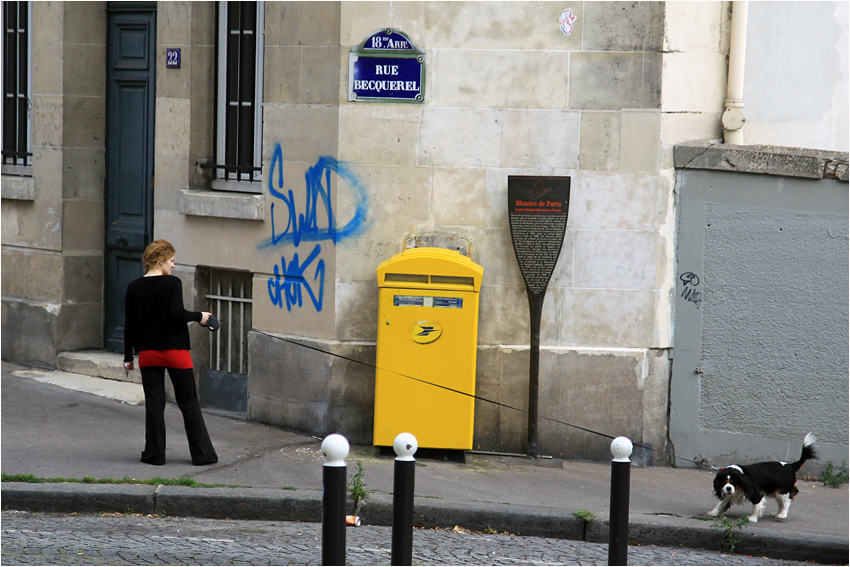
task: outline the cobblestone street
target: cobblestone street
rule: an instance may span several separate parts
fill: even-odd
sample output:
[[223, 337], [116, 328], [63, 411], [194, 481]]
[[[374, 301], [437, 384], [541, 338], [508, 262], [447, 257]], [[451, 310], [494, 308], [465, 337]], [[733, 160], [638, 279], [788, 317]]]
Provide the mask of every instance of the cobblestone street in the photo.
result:
[[[87, 516], [2, 511], [2, 565], [321, 565], [321, 524], [270, 522], [147, 517], [130, 515]], [[573, 541], [501, 534], [459, 533], [448, 530], [414, 530], [413, 565], [607, 565], [607, 546]], [[804, 564], [765, 558], [649, 546], [629, 547], [629, 565], [800, 565]], [[363, 526], [347, 530], [347, 565], [390, 565], [391, 528]]]

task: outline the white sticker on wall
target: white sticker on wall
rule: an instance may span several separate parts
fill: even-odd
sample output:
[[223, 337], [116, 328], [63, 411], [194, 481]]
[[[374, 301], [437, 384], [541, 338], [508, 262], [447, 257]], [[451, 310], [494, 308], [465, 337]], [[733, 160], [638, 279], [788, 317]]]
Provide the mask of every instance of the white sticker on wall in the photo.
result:
[[577, 18], [573, 13], [571, 9], [567, 8], [561, 15], [559, 19], [560, 28], [565, 35], [571, 35], [573, 28], [573, 23]]

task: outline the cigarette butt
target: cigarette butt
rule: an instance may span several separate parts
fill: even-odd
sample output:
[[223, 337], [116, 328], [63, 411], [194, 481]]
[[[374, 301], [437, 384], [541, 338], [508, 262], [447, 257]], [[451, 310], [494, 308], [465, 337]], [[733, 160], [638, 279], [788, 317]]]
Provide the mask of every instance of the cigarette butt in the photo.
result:
[[347, 525], [352, 526], [359, 527], [361, 524], [361, 520], [359, 516], [349, 515], [345, 518]]

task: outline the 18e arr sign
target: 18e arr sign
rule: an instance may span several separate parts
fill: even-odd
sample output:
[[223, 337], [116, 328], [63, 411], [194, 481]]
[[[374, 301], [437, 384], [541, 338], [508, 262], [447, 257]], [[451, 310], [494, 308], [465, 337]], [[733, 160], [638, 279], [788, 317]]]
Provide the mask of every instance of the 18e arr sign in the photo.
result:
[[399, 102], [420, 103], [424, 102], [425, 52], [415, 46], [405, 33], [390, 29], [376, 31], [365, 39], [360, 45], [351, 48], [349, 59], [349, 101], [368, 102]]

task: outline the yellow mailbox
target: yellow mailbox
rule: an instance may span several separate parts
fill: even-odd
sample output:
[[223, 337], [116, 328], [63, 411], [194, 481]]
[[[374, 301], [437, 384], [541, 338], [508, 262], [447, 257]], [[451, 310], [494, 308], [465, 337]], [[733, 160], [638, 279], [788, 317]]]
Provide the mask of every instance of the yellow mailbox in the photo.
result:
[[415, 248], [396, 255], [380, 264], [377, 269], [379, 292], [374, 427], [374, 446], [391, 446], [399, 432], [413, 433], [420, 448], [472, 449], [476, 364], [479, 297], [483, 268], [456, 251], [438, 248]]

